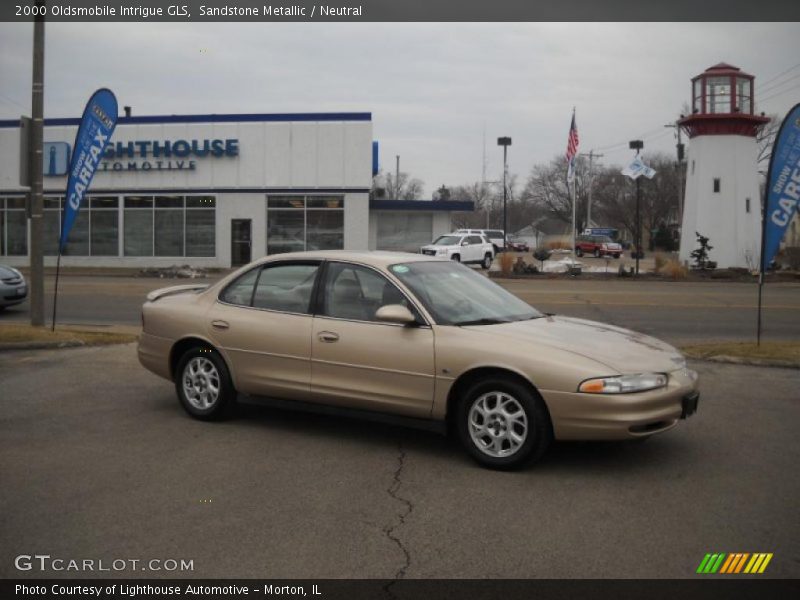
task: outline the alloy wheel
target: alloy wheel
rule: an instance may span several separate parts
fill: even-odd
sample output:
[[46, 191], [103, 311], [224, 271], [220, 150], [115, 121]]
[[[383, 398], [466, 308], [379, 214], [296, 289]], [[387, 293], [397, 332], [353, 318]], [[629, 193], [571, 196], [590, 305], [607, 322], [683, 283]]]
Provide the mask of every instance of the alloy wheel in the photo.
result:
[[520, 402], [512, 396], [504, 392], [494, 391], [483, 394], [476, 399], [468, 411], [468, 429], [470, 437], [475, 447], [488, 456], [496, 458], [508, 457], [516, 453], [524, 444], [528, 435], [528, 420], [527, 415]]
[[204, 410], [211, 409], [220, 397], [220, 377], [217, 369], [212, 361], [204, 357], [194, 357], [186, 365], [183, 372], [183, 391], [186, 399], [195, 409]]

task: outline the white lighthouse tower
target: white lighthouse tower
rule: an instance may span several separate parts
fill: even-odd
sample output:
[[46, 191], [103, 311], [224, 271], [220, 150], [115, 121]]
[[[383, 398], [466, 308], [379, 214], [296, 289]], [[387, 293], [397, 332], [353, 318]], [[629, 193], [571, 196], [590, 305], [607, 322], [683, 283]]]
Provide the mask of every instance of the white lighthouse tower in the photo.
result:
[[695, 232], [707, 237], [712, 248], [708, 259], [716, 262], [719, 268], [734, 267], [757, 268], [759, 263], [761, 227], [761, 208], [758, 176], [756, 135], [769, 118], [754, 115], [754, 77], [729, 64], [721, 63], [711, 67], [692, 79], [692, 114], [681, 118], [678, 123], [690, 138], [679, 260], [691, 262], [691, 252], [698, 247]]

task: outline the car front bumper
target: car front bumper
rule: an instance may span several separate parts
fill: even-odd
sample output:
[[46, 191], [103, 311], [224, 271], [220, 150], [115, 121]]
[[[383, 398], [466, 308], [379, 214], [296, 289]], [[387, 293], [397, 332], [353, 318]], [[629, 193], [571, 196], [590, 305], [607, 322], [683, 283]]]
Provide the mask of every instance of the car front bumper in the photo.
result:
[[563, 440], [613, 440], [641, 438], [670, 429], [676, 425], [679, 420], [688, 418], [697, 411], [699, 397], [696, 374], [685, 369], [669, 373], [669, 381], [666, 387], [645, 392], [612, 395], [558, 392], [541, 392], [551, 414], [555, 438]]
[[12, 306], [23, 302], [27, 297], [28, 291], [27, 284], [24, 280], [20, 283], [14, 284], [8, 284], [4, 282], [0, 282], [0, 306]]

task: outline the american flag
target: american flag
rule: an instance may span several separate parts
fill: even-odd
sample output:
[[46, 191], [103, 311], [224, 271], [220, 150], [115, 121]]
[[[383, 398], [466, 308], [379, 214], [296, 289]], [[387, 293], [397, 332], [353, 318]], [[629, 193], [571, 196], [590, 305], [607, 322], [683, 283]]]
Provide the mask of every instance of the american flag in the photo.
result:
[[575, 113], [573, 109], [572, 121], [569, 132], [566, 156], [568, 164], [568, 179], [571, 180], [574, 178], [574, 162], [577, 154], [579, 142], [579, 138], [575, 120]]

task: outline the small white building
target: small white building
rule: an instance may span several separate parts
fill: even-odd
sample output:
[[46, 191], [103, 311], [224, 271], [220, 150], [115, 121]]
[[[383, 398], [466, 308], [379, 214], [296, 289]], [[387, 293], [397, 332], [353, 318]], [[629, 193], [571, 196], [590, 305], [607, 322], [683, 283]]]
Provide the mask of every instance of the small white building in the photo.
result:
[[[145, 267], [181, 264], [224, 268], [241, 265], [268, 254], [315, 249], [401, 249], [413, 251], [437, 235], [449, 232], [452, 211], [472, 211], [472, 202], [370, 201], [369, 194], [378, 163], [370, 113], [313, 113], [309, 114], [230, 114], [121, 117], [73, 228], [62, 259], [63, 266]], [[19, 121], [0, 121], [0, 261], [19, 267], [28, 264], [28, 223], [25, 207], [25, 189], [19, 185]], [[45, 264], [55, 265], [69, 157], [79, 118], [46, 119], [44, 132]]]
[[692, 114], [681, 119], [679, 124], [690, 138], [679, 260], [692, 262], [691, 253], [698, 248], [696, 233], [707, 236], [712, 247], [708, 257], [721, 268], [734, 267], [758, 269], [761, 240], [761, 218], [756, 136], [760, 128], [770, 120], [766, 117], [754, 115], [754, 77], [731, 65], [719, 63], [692, 79]]

